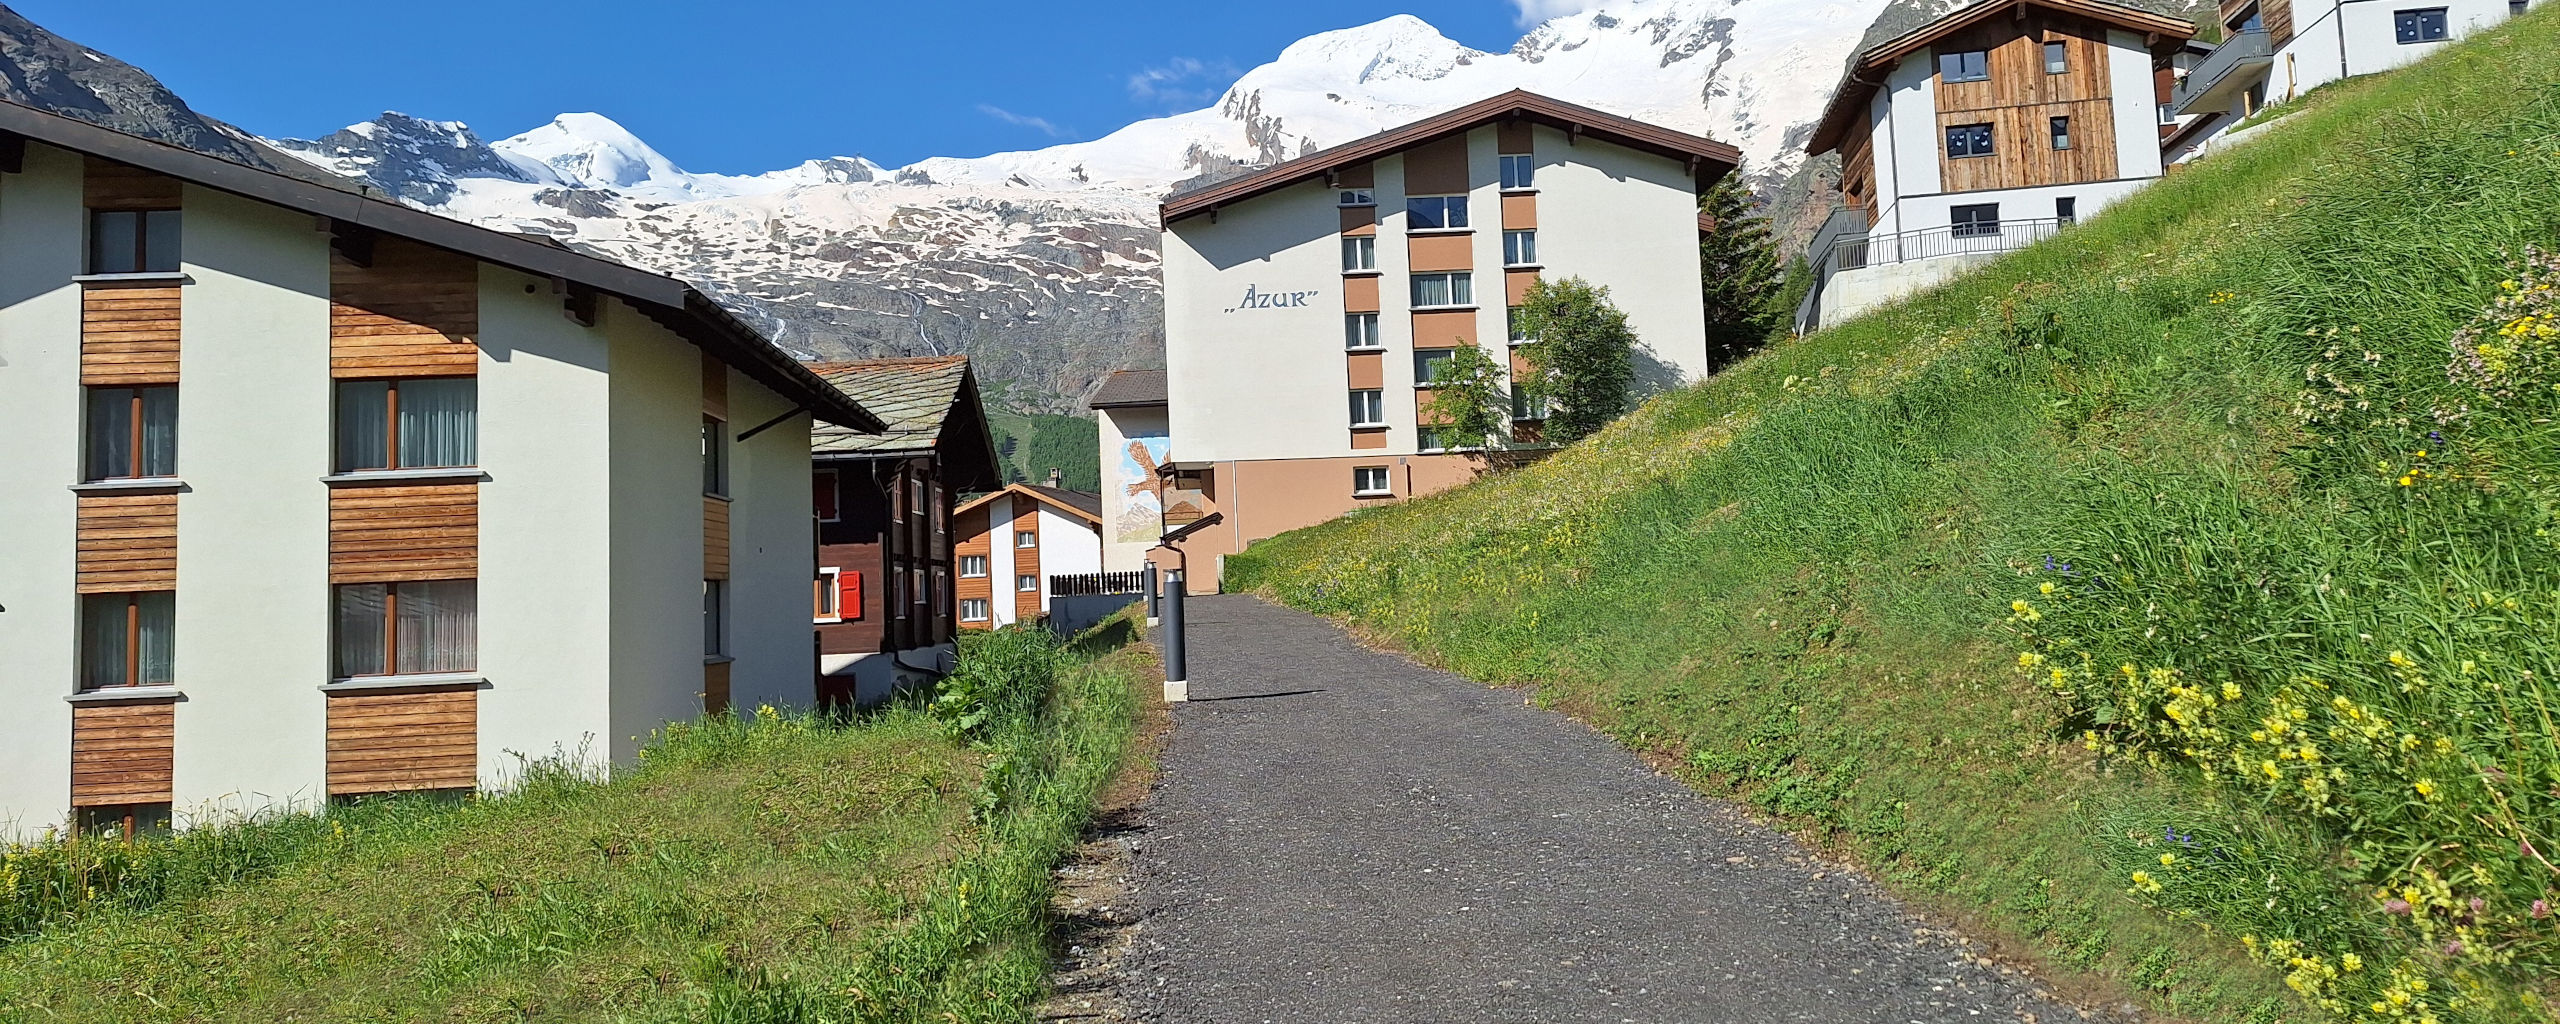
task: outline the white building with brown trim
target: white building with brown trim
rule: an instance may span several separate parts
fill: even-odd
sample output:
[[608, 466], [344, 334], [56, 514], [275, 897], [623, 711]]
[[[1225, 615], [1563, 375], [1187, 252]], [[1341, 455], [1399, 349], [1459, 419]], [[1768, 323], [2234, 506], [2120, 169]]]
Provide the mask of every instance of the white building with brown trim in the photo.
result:
[[1969, 6], [1866, 50], [1855, 59], [1807, 145], [1809, 155], [1840, 154], [1842, 205], [1809, 250], [1817, 280], [1797, 318], [1802, 329], [1829, 324], [1940, 283], [1997, 255], [2042, 240], [2162, 176], [2163, 110], [2172, 86], [2171, 62], [2197, 30], [2190, 22], [2101, 0], [1998, 0]]
[[1020, 623], [1036, 623], [1048, 615], [1054, 577], [1090, 575], [1102, 571], [1103, 545], [1100, 495], [1058, 487], [1054, 474], [1048, 486], [1015, 483], [965, 502], [954, 513], [955, 554], [958, 571], [956, 611], [959, 629], [992, 629]]
[[[1259, 539], [1368, 506], [1447, 488], [1475, 477], [1480, 462], [1435, 432], [1429, 410], [1431, 377], [1461, 346], [1511, 347], [1510, 308], [1540, 276], [1577, 277], [1606, 288], [1638, 336], [1637, 373], [1643, 388], [1664, 390], [1708, 373], [1700, 281], [1698, 193], [1737, 165], [1739, 154], [1724, 144], [1518, 90], [1169, 199], [1162, 205], [1166, 323], [1165, 438], [1136, 440], [1166, 470], [1159, 508], [1221, 517], [1183, 542], [1194, 589], [1214, 589], [1217, 558]], [[1126, 491], [1126, 435], [1104, 453], [1105, 492]], [[1522, 407], [1521, 426], [1531, 433], [1541, 409]]]
[[2175, 114], [2208, 119], [2207, 133], [2226, 131], [2270, 104], [2285, 103], [2331, 81], [2394, 69], [2421, 59], [2474, 33], [2496, 25], [2529, 9], [2530, 0], [2221, 0], [2218, 11], [2225, 37], [2179, 84], [2171, 103]]
[[622, 762], [662, 725], [732, 703], [809, 703], [815, 673], [806, 618], [814, 558], [809, 483], [811, 418], [878, 430], [866, 411], [684, 284], [530, 238], [478, 228], [344, 190], [217, 159], [14, 104], [0, 103], [0, 430], [0, 802], [0, 838], [62, 824], [127, 830], [372, 794], [507, 786], [524, 758]]

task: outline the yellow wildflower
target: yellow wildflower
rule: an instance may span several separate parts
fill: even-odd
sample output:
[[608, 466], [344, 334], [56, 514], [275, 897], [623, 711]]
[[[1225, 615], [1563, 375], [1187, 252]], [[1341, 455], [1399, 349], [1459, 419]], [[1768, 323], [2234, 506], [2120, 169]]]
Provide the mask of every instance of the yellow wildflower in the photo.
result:
[[2415, 783], [2413, 789], [2423, 797], [2433, 799], [2439, 788], [2431, 779], [2422, 778]]

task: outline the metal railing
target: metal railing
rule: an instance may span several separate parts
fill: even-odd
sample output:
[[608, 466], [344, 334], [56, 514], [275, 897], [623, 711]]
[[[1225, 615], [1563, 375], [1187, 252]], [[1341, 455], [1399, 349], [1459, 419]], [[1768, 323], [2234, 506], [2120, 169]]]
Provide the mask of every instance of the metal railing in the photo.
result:
[[1052, 597], [1090, 596], [1144, 595], [1146, 586], [1145, 571], [1138, 571], [1056, 575], [1050, 577], [1049, 592]]
[[1796, 312], [1798, 332], [1808, 332], [1820, 326], [1821, 297], [1835, 275], [1843, 271], [1943, 257], [1998, 254], [2023, 248], [2050, 237], [2076, 221], [2062, 218], [2007, 219], [1988, 223], [1939, 226], [1886, 234], [1831, 235], [1831, 225], [1842, 222], [1842, 214], [1855, 214], [1863, 221], [1863, 211], [1845, 210], [1835, 214], [1816, 238], [1810, 262], [1815, 279]]
[[2188, 107], [2246, 64], [2253, 61], [2271, 61], [2274, 50], [2269, 33], [2265, 29], [2238, 33], [2228, 38], [2181, 80], [2172, 91], [2171, 108], [2180, 115], [2194, 113]]

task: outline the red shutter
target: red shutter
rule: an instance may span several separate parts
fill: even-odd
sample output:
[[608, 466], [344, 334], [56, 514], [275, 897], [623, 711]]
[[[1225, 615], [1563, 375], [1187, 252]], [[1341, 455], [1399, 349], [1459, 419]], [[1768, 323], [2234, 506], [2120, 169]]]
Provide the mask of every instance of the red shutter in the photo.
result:
[[839, 592], [839, 617], [845, 621], [858, 621], [863, 618], [862, 577], [859, 571], [847, 570], [840, 573], [838, 582]]

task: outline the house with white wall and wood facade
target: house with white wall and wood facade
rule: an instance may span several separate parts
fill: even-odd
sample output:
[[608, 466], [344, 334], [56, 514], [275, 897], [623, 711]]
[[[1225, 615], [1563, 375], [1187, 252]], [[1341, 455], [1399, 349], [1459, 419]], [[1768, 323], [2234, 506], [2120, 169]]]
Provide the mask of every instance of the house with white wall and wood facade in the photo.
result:
[[0, 761], [0, 839], [64, 825], [123, 833], [377, 794], [507, 787], [526, 758], [626, 763], [660, 726], [730, 705], [810, 703], [813, 670], [806, 616], [814, 556], [809, 490], [811, 418], [854, 430], [880, 429], [872, 415], [687, 285], [529, 237], [474, 227], [333, 185], [248, 167], [13, 104], [0, 104], [0, 428]]
[[2282, 104], [2331, 81], [2389, 70], [2415, 62], [2478, 31], [2525, 12], [2534, 0], [2222, 0], [2218, 9], [2224, 35], [2209, 57], [2181, 80], [2172, 102], [2178, 115], [2211, 118], [2214, 132], [2228, 131], [2271, 104]]
[[1012, 484], [964, 503], [955, 513], [958, 619], [961, 629], [990, 629], [1037, 622], [1049, 615], [1055, 577], [1084, 576], [1102, 572], [1104, 553], [1102, 495], [1060, 488], [1055, 473], [1047, 485]]
[[1868, 49], [1854, 59], [1806, 147], [1809, 155], [1840, 154], [1842, 207], [1815, 238], [1810, 253], [1817, 281], [1797, 314], [1800, 329], [1829, 324], [1945, 281], [1997, 255], [2028, 245], [2095, 213], [2162, 175], [2163, 108], [2173, 85], [2173, 64], [2197, 30], [2187, 21], [2098, 0], [2023, 0], [1972, 5]]

